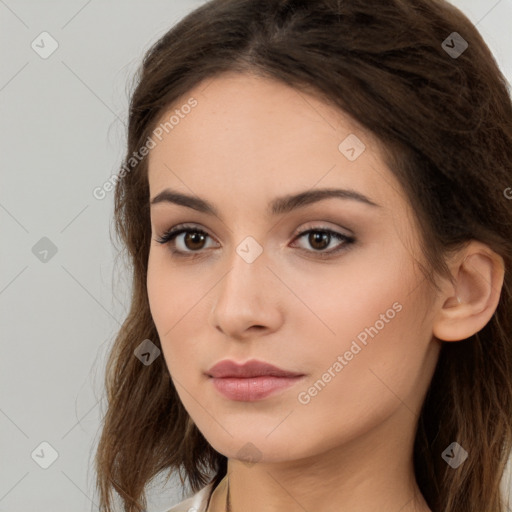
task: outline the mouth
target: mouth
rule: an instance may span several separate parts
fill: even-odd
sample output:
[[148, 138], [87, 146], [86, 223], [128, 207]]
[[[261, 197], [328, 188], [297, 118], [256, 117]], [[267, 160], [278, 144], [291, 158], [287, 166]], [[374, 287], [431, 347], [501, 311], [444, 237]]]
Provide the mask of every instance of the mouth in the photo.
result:
[[240, 364], [230, 360], [223, 360], [210, 369], [207, 374], [216, 390], [228, 399], [236, 401], [254, 401], [261, 400], [286, 389], [303, 380], [305, 374], [286, 370], [264, 362], [253, 360]]

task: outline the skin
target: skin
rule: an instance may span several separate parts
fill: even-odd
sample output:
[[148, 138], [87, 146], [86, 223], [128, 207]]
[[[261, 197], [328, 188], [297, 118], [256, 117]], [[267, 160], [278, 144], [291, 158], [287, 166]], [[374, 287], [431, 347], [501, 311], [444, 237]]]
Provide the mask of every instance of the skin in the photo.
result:
[[[219, 217], [171, 203], [158, 203], [151, 206], [152, 239], [148, 264], [147, 286], [151, 312], [160, 337], [164, 357], [181, 400], [191, 418], [213, 448], [227, 457], [232, 511], [304, 512], [429, 511], [414, 478], [412, 451], [418, 415], [433, 374], [443, 341], [461, 340], [480, 330], [495, 312], [503, 279], [503, 260], [484, 245], [474, 241], [449, 261], [454, 281], [439, 279], [441, 292], [435, 294], [416, 265], [422, 258], [413, 210], [384, 161], [376, 140], [352, 119], [314, 97], [277, 82], [247, 74], [226, 73], [198, 86], [162, 116], [162, 120], [192, 96], [199, 102], [149, 153], [148, 172], [151, 199], [167, 187], [208, 200], [219, 210]], [[232, 401], [219, 393], [204, 372], [225, 358], [242, 362], [254, 358], [306, 375], [301, 382], [258, 402]], [[268, 215], [266, 206], [274, 197], [315, 189], [332, 187], [356, 189], [380, 206], [373, 207], [354, 200], [330, 198], [281, 215]], [[397, 302], [402, 307], [350, 361], [305, 405], [297, 397], [319, 380], [365, 328], [375, 324]], [[185, 221], [209, 234], [203, 242], [178, 236], [173, 245], [190, 256], [174, 257], [170, 246], [155, 241], [167, 230]], [[324, 228], [355, 237], [356, 241], [326, 260], [318, 255], [345, 244], [332, 237], [323, 246], [296, 232]], [[337, 146], [350, 134], [354, 134], [367, 146], [357, 159], [350, 162]], [[264, 251], [250, 264], [236, 252], [237, 246], [250, 235]], [[226, 478], [215, 490], [209, 511], [225, 511]]]

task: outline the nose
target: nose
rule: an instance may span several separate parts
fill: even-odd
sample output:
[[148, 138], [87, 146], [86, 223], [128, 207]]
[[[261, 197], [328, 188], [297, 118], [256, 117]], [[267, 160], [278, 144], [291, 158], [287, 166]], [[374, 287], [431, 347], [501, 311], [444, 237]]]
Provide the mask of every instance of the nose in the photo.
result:
[[214, 289], [214, 302], [210, 316], [210, 323], [227, 337], [240, 340], [251, 338], [257, 335], [263, 335], [276, 331], [280, 326], [283, 320], [282, 300], [283, 286], [267, 266], [269, 262], [264, 251], [253, 261], [242, 256], [235, 251], [229, 261], [230, 268]]

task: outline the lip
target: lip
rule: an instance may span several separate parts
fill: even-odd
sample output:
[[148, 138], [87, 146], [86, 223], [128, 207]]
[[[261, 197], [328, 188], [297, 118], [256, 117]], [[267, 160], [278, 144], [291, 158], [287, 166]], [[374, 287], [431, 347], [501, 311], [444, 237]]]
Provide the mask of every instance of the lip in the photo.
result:
[[230, 360], [223, 360], [212, 367], [207, 373], [216, 389], [227, 398], [236, 401], [258, 401], [291, 387], [306, 376], [303, 374], [282, 369], [276, 366], [261, 361], [253, 360], [240, 364]]
[[255, 360], [254, 359], [241, 364], [231, 360], [223, 360], [216, 364], [207, 371], [207, 373], [210, 377], [219, 378], [233, 377], [234, 378], [246, 378], [267, 376], [278, 377], [297, 377], [305, 374], [285, 370], [266, 362]]

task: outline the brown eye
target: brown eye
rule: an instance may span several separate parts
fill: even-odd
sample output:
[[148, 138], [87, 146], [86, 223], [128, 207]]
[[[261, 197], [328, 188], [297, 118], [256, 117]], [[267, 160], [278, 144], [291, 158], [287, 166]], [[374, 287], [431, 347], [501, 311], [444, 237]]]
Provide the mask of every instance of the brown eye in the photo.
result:
[[322, 250], [328, 247], [330, 240], [331, 236], [325, 232], [315, 231], [311, 231], [308, 237], [308, 241], [313, 248], [318, 250]]
[[186, 248], [193, 251], [202, 249], [205, 241], [205, 234], [201, 232], [195, 231], [189, 231], [184, 234], [183, 242]]
[[177, 256], [199, 256], [205, 247], [207, 240], [212, 238], [204, 231], [193, 226], [187, 226], [181, 225], [171, 229], [162, 235], [162, 237], [156, 240], [158, 243], [170, 245], [172, 253]]
[[[326, 228], [317, 228], [304, 231], [298, 234], [296, 238], [298, 240], [302, 238], [307, 240], [307, 245], [313, 249], [303, 248], [306, 252], [315, 254], [315, 256], [324, 257], [328, 257], [345, 249], [351, 244], [355, 242], [355, 238]], [[337, 246], [330, 250], [326, 250], [333, 240], [339, 242]], [[307, 239], [305, 238], [307, 234]]]

